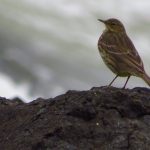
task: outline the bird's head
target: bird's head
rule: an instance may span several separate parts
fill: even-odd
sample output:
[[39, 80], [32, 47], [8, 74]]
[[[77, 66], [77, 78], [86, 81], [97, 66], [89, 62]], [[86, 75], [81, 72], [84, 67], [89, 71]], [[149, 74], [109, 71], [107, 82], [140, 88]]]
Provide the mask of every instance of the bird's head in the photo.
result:
[[112, 19], [104, 20], [99, 19], [97, 20], [105, 24], [107, 30], [114, 32], [125, 32], [125, 29], [123, 24], [117, 19], [111, 18]]

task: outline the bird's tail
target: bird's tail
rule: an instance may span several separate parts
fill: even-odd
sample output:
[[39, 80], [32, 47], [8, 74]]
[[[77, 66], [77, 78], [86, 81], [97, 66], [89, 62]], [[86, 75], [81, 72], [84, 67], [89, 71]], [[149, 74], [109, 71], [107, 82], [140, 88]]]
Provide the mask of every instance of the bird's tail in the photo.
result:
[[150, 77], [145, 73], [146, 74], [143, 74], [142, 78], [150, 87]]

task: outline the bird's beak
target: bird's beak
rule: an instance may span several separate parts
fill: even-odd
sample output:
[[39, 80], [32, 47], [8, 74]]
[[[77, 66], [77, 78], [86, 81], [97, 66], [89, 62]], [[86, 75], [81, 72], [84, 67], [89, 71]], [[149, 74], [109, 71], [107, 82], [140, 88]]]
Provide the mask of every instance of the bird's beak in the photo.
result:
[[99, 19], [97, 20], [105, 24], [105, 20]]

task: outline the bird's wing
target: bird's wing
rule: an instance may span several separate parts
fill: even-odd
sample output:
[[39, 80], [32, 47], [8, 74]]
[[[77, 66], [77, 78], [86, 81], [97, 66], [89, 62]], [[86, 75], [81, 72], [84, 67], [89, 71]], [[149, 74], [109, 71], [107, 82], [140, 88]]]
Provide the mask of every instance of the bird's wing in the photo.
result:
[[126, 33], [124, 34], [112, 34], [112, 32], [110, 36], [108, 33], [107, 37], [103, 36], [102, 37], [99, 42], [101, 47], [107, 51], [107, 53], [109, 53], [113, 55], [118, 55], [120, 59], [124, 63], [132, 64], [130, 65], [137, 69], [141, 72], [145, 72], [144, 71], [143, 63], [137, 51], [129, 37], [128, 37]]

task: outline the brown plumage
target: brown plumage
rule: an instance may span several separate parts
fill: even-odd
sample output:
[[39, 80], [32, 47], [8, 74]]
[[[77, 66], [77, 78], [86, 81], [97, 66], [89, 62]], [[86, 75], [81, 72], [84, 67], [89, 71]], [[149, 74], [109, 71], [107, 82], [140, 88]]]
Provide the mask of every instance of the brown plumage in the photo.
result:
[[116, 76], [113, 80], [109, 85], [110, 86], [118, 76], [124, 77], [128, 77], [127, 80], [124, 85], [123, 87], [124, 89], [131, 75], [136, 76], [142, 78], [150, 87], [150, 78], [145, 72], [143, 63], [137, 51], [132, 42], [126, 33], [126, 31], [123, 25], [119, 20], [112, 18], [111, 19], [105, 20], [97, 19], [100, 21], [104, 23], [106, 27], [106, 28], [100, 37], [98, 41], [98, 48], [102, 58], [104, 62], [112, 72], [116, 74]]

